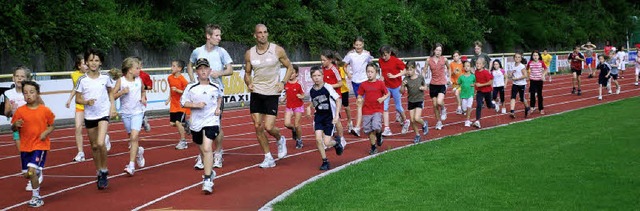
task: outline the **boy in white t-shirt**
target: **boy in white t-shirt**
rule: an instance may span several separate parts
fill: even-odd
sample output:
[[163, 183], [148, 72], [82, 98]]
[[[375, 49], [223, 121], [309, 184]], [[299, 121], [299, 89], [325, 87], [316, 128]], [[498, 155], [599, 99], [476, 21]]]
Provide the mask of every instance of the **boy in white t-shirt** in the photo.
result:
[[216, 174], [213, 170], [213, 152], [212, 147], [214, 139], [218, 145], [222, 137], [220, 135], [220, 119], [222, 99], [223, 93], [217, 84], [212, 83], [209, 77], [211, 70], [208, 60], [205, 58], [201, 58], [196, 61], [197, 82], [189, 84], [185, 89], [181, 98], [181, 103], [183, 107], [191, 109], [191, 120], [190, 129], [192, 134], [193, 142], [199, 146], [200, 152], [204, 165], [204, 177], [202, 191], [206, 194], [212, 193]]

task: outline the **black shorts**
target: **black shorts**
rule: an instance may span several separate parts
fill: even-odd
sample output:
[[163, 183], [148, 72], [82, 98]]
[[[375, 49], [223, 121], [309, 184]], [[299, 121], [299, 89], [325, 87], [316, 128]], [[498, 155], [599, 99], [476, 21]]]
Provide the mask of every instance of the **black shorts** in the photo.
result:
[[523, 102], [524, 102], [524, 96], [526, 85], [512, 85], [511, 92], [511, 99], [516, 99], [518, 94], [520, 97], [520, 101]]
[[407, 104], [408, 110], [414, 110], [416, 108], [423, 108], [424, 106], [424, 102], [422, 101], [418, 102], [408, 102], [408, 106]]
[[184, 123], [185, 121], [185, 113], [183, 112], [170, 112], [170, 122], [172, 123], [179, 122]]
[[105, 121], [109, 122], [109, 116], [107, 116], [94, 120], [89, 120], [85, 119], [84, 122], [86, 128], [89, 129], [97, 127], [99, 122], [101, 121]]
[[617, 80], [619, 75], [617, 74], [610, 74], [610, 78], [614, 79], [612, 80]]
[[318, 122], [314, 121], [314, 131], [321, 130], [323, 131], [324, 135], [329, 136], [333, 136], [333, 133], [335, 128], [331, 121], [320, 121]]
[[436, 85], [430, 84], [429, 87], [429, 94], [431, 98], [435, 98], [437, 97], [439, 93], [446, 94], [446, 85]]
[[280, 96], [281, 95], [264, 95], [252, 92], [250, 96], [250, 113], [257, 113], [269, 115], [277, 116], [278, 106], [278, 100]]
[[574, 73], [575, 72], [577, 76], [580, 76], [582, 72], [582, 70], [571, 69], [571, 72]]
[[342, 106], [345, 107], [349, 106], [349, 92], [346, 92], [341, 94]]
[[604, 77], [599, 77], [598, 82], [598, 84], [602, 85], [604, 87], [608, 85], [609, 79], [610, 78]]
[[220, 131], [219, 126], [205, 126], [207, 127], [203, 127], [200, 131], [195, 131], [191, 130], [192, 138], [193, 142], [198, 145], [201, 145], [203, 142], [203, 132], [206, 137], [212, 140], [213, 140], [218, 136]]

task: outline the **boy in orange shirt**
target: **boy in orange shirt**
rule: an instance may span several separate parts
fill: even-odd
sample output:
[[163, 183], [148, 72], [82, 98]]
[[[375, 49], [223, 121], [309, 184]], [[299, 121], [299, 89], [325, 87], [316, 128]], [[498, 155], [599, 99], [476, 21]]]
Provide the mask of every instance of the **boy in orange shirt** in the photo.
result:
[[186, 133], [185, 126], [182, 124], [186, 122], [186, 117], [189, 113], [190, 110], [181, 106], [180, 101], [182, 95], [184, 90], [188, 83], [182, 74], [185, 64], [185, 62], [181, 60], [174, 60], [171, 67], [172, 73], [167, 79], [170, 89], [169, 99], [164, 104], [170, 104], [170, 125], [177, 128], [181, 138], [179, 142], [175, 147], [176, 149], [180, 150], [188, 148], [188, 143], [186, 140]]
[[44, 203], [39, 194], [41, 171], [44, 167], [47, 153], [50, 149], [50, 142], [49, 135], [54, 129], [53, 125], [55, 116], [50, 109], [39, 102], [40, 87], [36, 82], [30, 81], [22, 81], [23, 93], [26, 105], [18, 108], [15, 113], [12, 119], [12, 130], [19, 132], [21, 139], [20, 151], [22, 164], [22, 171], [25, 177], [31, 181], [32, 187], [32, 198], [27, 204], [32, 207], [41, 207]]

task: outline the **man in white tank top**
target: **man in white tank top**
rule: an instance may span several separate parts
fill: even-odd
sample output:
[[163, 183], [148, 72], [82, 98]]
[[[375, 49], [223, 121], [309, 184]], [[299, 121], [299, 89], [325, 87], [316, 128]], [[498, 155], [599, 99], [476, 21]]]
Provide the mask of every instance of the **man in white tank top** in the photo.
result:
[[[285, 50], [281, 47], [268, 41], [268, 32], [267, 27], [263, 24], [257, 24], [255, 28], [254, 35], [257, 45], [245, 52], [245, 74], [244, 79], [247, 86], [251, 93], [250, 102], [250, 111], [258, 140], [265, 154], [265, 158], [260, 165], [261, 168], [266, 168], [275, 167], [275, 162], [269, 149], [268, 140], [265, 131], [278, 140], [278, 158], [283, 158], [287, 155], [286, 141], [285, 137], [281, 135], [278, 128], [274, 126], [277, 115], [278, 105], [278, 99], [288, 78], [290, 78], [293, 71], [292, 65], [286, 54]], [[287, 68], [284, 78], [279, 78], [279, 71], [281, 64]]]

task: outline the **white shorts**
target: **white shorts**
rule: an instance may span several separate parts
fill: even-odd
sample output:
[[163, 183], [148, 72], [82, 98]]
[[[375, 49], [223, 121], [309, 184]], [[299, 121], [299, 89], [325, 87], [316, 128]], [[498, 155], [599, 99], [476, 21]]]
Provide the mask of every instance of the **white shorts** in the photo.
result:
[[640, 75], [640, 66], [636, 66], [635, 70], [635, 74], [638, 75]]
[[474, 103], [474, 99], [472, 96], [471, 98], [461, 99], [461, 106], [462, 110], [467, 110], [467, 108], [471, 109]]
[[621, 62], [618, 68], [619, 70], [624, 71], [626, 70], [626, 62]]

